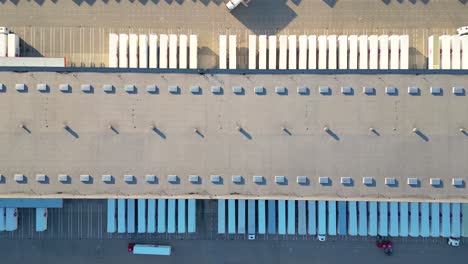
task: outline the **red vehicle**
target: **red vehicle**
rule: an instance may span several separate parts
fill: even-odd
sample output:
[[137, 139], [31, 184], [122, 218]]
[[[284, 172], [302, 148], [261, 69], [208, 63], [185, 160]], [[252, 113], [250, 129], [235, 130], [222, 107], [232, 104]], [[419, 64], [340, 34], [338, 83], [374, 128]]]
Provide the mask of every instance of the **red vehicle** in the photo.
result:
[[392, 242], [388, 240], [389, 241], [384, 241], [383, 243], [384, 253], [389, 256], [392, 255], [393, 251], [393, 249]]
[[392, 255], [393, 251], [393, 246], [392, 241], [388, 240], [383, 240], [382, 237], [379, 236], [377, 242], [376, 241], [376, 245], [378, 248], [382, 248], [384, 249], [384, 253], [389, 256]]
[[135, 244], [133, 243], [129, 243], [128, 246], [128, 252], [133, 252], [133, 249]]

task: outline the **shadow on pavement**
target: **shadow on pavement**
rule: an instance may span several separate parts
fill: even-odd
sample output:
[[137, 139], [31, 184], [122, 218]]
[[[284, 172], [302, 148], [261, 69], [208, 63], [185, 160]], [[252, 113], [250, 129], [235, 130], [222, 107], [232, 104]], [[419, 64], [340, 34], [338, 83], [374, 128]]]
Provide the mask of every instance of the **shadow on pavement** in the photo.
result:
[[286, 27], [289, 23], [297, 17], [297, 15], [287, 4], [287, 0], [254, 0], [249, 2], [247, 7], [241, 4], [238, 7], [231, 11], [231, 14], [239, 20], [239, 21], [256, 34], [265, 34], [266, 31], [270, 31], [273, 29], [279, 31]]

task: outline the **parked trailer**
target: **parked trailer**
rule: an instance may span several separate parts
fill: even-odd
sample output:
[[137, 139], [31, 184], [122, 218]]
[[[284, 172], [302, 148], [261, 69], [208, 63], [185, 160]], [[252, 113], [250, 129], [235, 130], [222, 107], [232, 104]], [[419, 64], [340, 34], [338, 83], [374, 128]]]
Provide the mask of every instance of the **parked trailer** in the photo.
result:
[[197, 69], [198, 67], [198, 39], [197, 35], [190, 35], [189, 39], [190, 43], [189, 54], [189, 68], [192, 69]]
[[317, 224], [316, 215], [317, 217], [316, 208], [316, 201], [314, 200], [309, 200], [308, 202], [307, 200], [308, 222], [308, 234], [311, 235], [316, 235], [317, 233]]
[[339, 51], [338, 56], [338, 62], [339, 60], [338, 67], [340, 69], [347, 69], [348, 67], [348, 37], [345, 35], [341, 35], [339, 36], [338, 37], [338, 47]]
[[365, 201], [359, 201], [358, 204], [358, 209], [359, 215], [358, 219], [359, 223], [358, 228], [358, 234], [361, 236], [366, 236], [368, 235], [368, 231], [367, 229], [368, 225], [367, 218], [368, 220], [367, 207], [367, 202]]
[[154, 34], [150, 34], [149, 37], [149, 68], [157, 68], [158, 66], [158, 36]]
[[227, 36], [225, 35], [220, 35], [219, 38], [219, 68], [222, 69], [227, 69]]
[[307, 69], [307, 36], [305, 35], [300, 35], [298, 39], [299, 41], [299, 45], [298, 66], [299, 69]]
[[7, 57], [8, 51], [8, 35], [6, 34], [1, 34], [0, 32], [0, 57]]
[[186, 231], [186, 199], [177, 199], [177, 233], [185, 233]]
[[187, 231], [190, 233], [194, 233], [196, 230], [196, 200], [194, 199], [188, 199], [188, 218]]
[[5, 224], [6, 226], [5, 219], [6, 221], [5, 216], [5, 208], [1, 207], [0, 210], [0, 231], [5, 231], [6, 227]]
[[399, 203], [397, 202], [390, 202], [390, 214], [389, 223], [390, 221], [389, 228], [389, 235], [395, 237], [399, 236], [399, 208], [398, 210]]
[[168, 68], [168, 45], [169, 39], [168, 35], [164, 34], [161, 34], [159, 37], [160, 41], [159, 50], [159, 67], [162, 68]]
[[[461, 222], [462, 227], [461, 228], [462, 236], [464, 237], [468, 237], [468, 203], [463, 203], [462, 205], [461, 212], [461, 216], [462, 224]], [[1, 213], [1, 208], [0, 211]]]
[[318, 36], [318, 69], [327, 69], [327, 36], [323, 35], [319, 35], [321, 36]]
[[269, 69], [277, 69], [277, 37], [275, 36], [269, 36], [268, 39], [268, 48], [269, 56], [268, 61]]
[[378, 202], [374, 201], [370, 201], [369, 204], [369, 227], [368, 234], [371, 236], [377, 236], [378, 232], [378, 210], [377, 205], [378, 207]]
[[268, 200], [268, 222], [267, 220], [268, 226], [268, 234], [276, 234], [276, 229], [277, 231], [276, 225], [277, 221], [276, 220], [276, 201], [274, 200]]
[[258, 200], [258, 233], [261, 234], [265, 234], [266, 232], [266, 201], [264, 200]]
[[413, 237], [415, 237], [419, 236], [420, 232], [419, 229], [420, 225], [419, 220], [419, 203], [417, 202], [411, 202], [410, 205], [410, 224], [409, 235]]
[[451, 203], [451, 237], [454, 237], [459, 238], [461, 235], [461, 204], [459, 203]]
[[335, 35], [331, 35], [327, 37], [328, 45], [328, 69], [337, 69], [337, 36]]
[[392, 35], [389, 37], [390, 45], [390, 69], [398, 69], [399, 67], [399, 36], [397, 35]]
[[128, 246], [128, 251], [134, 253], [132, 254], [151, 255], [158, 255], [169, 256], [171, 253], [171, 248], [170, 246], [156, 245], [152, 245], [136, 244], [130, 243]]
[[138, 68], [138, 35], [134, 34], [130, 34], [129, 37], [129, 68]]
[[126, 200], [124, 199], [118, 199], [117, 202], [118, 206], [117, 211], [117, 229], [118, 233], [125, 233], [126, 231]]
[[292, 35], [288, 36], [288, 48], [289, 52], [288, 57], [288, 68], [291, 69], [297, 69], [297, 39], [296, 35]]
[[278, 234], [282, 235], [286, 234], [286, 201], [284, 200], [278, 200]]
[[143, 34], [141, 35], [139, 35], [139, 52], [138, 50], [139, 58], [139, 68], [148, 68], [148, 36]]
[[408, 219], [409, 217], [408, 206], [408, 202], [400, 202], [400, 223], [399, 227], [400, 231], [400, 236], [405, 237], [407, 237], [409, 232], [408, 233], [409, 223]]
[[167, 232], [170, 233], [175, 233], [176, 231], [176, 199], [168, 199], [167, 221]]
[[306, 217], [306, 201], [304, 200], [299, 200], [297, 201], [298, 211], [298, 234], [301, 235], [306, 235], [307, 231], [306, 226], [307, 226]]
[[247, 200], [248, 208], [247, 212], [248, 216], [247, 226], [247, 230], [249, 234], [255, 234], [256, 232], [256, 209], [256, 205], [255, 207], [256, 200], [250, 199], [251, 200]]
[[112, 233], [116, 232], [116, 199], [108, 199], [107, 202], [107, 231], [108, 233]]
[[128, 60], [129, 38], [127, 34], [119, 34], [119, 53], [118, 51], [119, 59], [119, 68], [128, 68]]
[[241, 199], [237, 200], [237, 233], [241, 234], [245, 234], [246, 230], [246, 200], [244, 199]]
[[226, 209], [225, 211], [226, 204], [226, 200], [222, 199], [220, 199], [217, 201], [218, 207], [218, 234], [224, 234], [226, 231]]
[[421, 211], [420, 222], [421, 220], [420, 229], [420, 235], [423, 237], [429, 237], [430, 233], [430, 224], [429, 207], [429, 203], [427, 202], [422, 202], [420, 205]]
[[150, 233], [155, 233], [156, 231], [156, 199], [148, 199], [148, 203], [147, 222], [148, 226], [147, 227], [147, 232]]
[[[119, 41], [119, 37], [117, 34], [111, 33], [109, 35], [109, 67], [112, 68], [117, 68], [118, 66], [118, 61]], [[0, 57], [5, 57], [1, 55], [3, 55], [2, 42], [3, 41], [2, 36], [5, 40], [5, 36], [4, 34], [0, 34]]]
[[428, 69], [440, 69], [440, 41], [438, 36], [430, 36], [428, 39]]
[[359, 45], [359, 56], [358, 54], [359, 60], [359, 69], [368, 69], [368, 36], [366, 35], [362, 35], [358, 37]]
[[379, 235], [383, 236], [387, 236], [388, 234], [388, 203], [386, 202], [379, 202]]
[[441, 69], [450, 69], [451, 67], [450, 54], [450, 50], [451, 46], [450, 43], [451, 37], [447, 35], [445, 35], [439, 37], [440, 41], [441, 51]]
[[237, 67], [237, 59], [236, 61], [237, 55], [236, 53], [237, 49], [237, 45], [236, 47], [237, 40], [236, 35], [230, 35], [229, 38], [229, 69], [236, 69]]
[[461, 43], [462, 57], [461, 68], [464, 69], [468, 69], [468, 35], [464, 35], [466, 36], [461, 36]]
[[237, 233], [241, 234], [245, 234], [247, 225], [246, 223], [248, 219], [250, 224], [250, 219], [252, 212], [250, 212], [246, 205], [247, 201], [243, 199], [239, 199], [241, 200], [237, 200]]
[[376, 35], [372, 35], [368, 37], [369, 43], [369, 69], [378, 69], [378, 36]]
[[188, 39], [187, 35], [180, 35], [179, 38], [179, 68], [182, 69], [187, 69], [188, 57], [187, 59], [188, 43]]
[[135, 233], [135, 199], [127, 199], [127, 232], [130, 233]]
[[337, 233], [337, 214], [336, 201], [328, 201], [327, 204], [327, 208], [328, 214], [327, 218], [328, 222], [328, 234], [331, 235], [336, 235]]
[[357, 210], [356, 201], [348, 201], [348, 217], [349, 215], [348, 224], [348, 234], [354, 236], [356, 236], [358, 232], [357, 233], [358, 228], [357, 215]]
[[313, 35], [309, 35], [311, 36], [308, 36], [308, 69], [316, 69], [317, 67], [317, 36]]
[[356, 35], [352, 35], [348, 37], [349, 45], [349, 69], [358, 69], [358, 38]]
[[17, 208], [6, 208], [5, 217], [5, 230], [8, 231], [13, 231], [17, 230], [18, 226], [18, 213]]
[[400, 69], [409, 69], [409, 36], [407, 35], [401, 35], [400, 38]]
[[165, 233], [166, 231], [166, 217], [167, 219], [166, 210], [166, 199], [158, 199], [157, 208], [157, 232], [160, 233]]
[[296, 201], [294, 200], [288, 200], [287, 203], [287, 234], [292, 235], [294, 235], [296, 232]]
[[177, 45], [178, 47], [177, 39], [177, 35], [173, 34], [170, 34], [169, 37], [169, 68], [174, 69], [175, 69], [178, 67], [177, 58]]
[[434, 202], [432, 203], [431, 204], [430, 212], [431, 216], [431, 237], [439, 237], [440, 235], [440, 203], [436, 203]]
[[461, 41], [460, 36], [456, 35], [452, 36], [451, 37], [451, 69], [461, 69]]
[[[257, 44], [256, 43], [257, 36], [255, 35], [249, 35], [249, 49], [248, 53], [249, 55], [248, 64], [248, 68], [251, 69], [256, 69]], [[220, 45], [221, 47], [221, 43], [220, 41]], [[221, 51], [220, 52], [221, 54]]]
[[138, 214], [137, 225], [137, 232], [140, 233], [146, 233], [146, 226], [147, 228], [146, 221], [147, 218], [146, 213], [146, 199], [138, 199], [137, 202], [137, 210]]
[[388, 63], [389, 61], [389, 42], [388, 35], [382, 35], [380, 36], [379, 37], [379, 69], [388, 69], [389, 67]]
[[36, 208], [36, 232], [42, 232], [46, 230], [47, 230], [47, 226], [48, 210], [47, 208]]
[[286, 35], [282, 35], [280, 36], [279, 37], [279, 69], [287, 69], [287, 45], [288, 40]]
[[[347, 207], [346, 201], [338, 201], [338, 224], [337, 222], [338, 228], [338, 235], [346, 235], [347, 233], [347, 210], [346, 205]], [[346, 43], [347, 41], [347, 36], [346, 38]]]
[[20, 41], [19, 36], [13, 33], [9, 33], [11, 34], [8, 34], [8, 57], [19, 57], [20, 55]]
[[236, 204], [236, 200], [232, 199], [229, 199], [228, 202], [228, 233], [231, 234], [235, 234], [236, 232]]
[[267, 65], [267, 36], [265, 35], [260, 35], [259, 38], [259, 69], [266, 69]]
[[319, 201], [318, 202], [318, 212], [317, 216], [318, 222], [317, 234], [320, 235], [326, 235], [327, 231], [327, 214], [326, 201], [321, 200]]
[[441, 212], [442, 216], [441, 220], [441, 231], [440, 235], [443, 237], [450, 237], [451, 235], [451, 228], [450, 218], [451, 216], [450, 203], [441, 203]]

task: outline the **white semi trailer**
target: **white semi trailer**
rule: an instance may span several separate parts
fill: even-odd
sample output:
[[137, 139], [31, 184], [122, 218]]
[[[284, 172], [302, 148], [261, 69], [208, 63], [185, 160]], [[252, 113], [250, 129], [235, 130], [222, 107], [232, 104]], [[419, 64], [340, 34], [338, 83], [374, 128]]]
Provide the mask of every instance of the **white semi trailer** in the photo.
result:
[[9, 33], [11, 34], [8, 34], [8, 57], [19, 57], [20, 55], [20, 43], [19, 36], [13, 33]]
[[6, 34], [0, 34], [0, 57], [7, 57], [8, 47], [8, 35]]

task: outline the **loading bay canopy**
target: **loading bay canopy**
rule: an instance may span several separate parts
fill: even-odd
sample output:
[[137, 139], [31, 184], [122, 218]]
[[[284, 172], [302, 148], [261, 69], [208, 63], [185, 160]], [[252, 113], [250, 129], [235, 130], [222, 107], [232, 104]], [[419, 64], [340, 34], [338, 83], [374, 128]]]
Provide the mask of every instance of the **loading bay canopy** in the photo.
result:
[[342, 74], [337, 75], [311, 74], [275, 75], [117, 73], [0, 72], [1, 91], [0, 100], [0, 197], [98, 198], [131, 197], [216, 198], [275, 198], [358, 200], [426, 200], [467, 201], [465, 182], [468, 175], [468, 99], [465, 93], [468, 83], [468, 75], [421, 74], [417, 75], [379, 74], [374, 75]]

